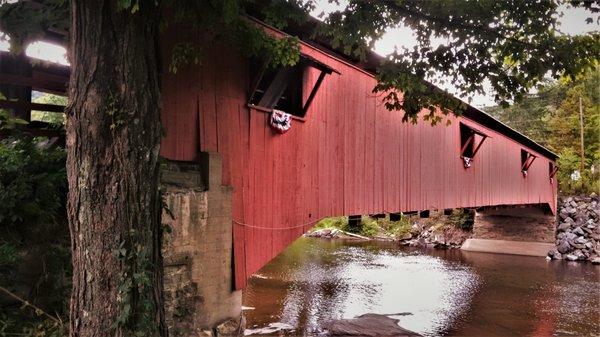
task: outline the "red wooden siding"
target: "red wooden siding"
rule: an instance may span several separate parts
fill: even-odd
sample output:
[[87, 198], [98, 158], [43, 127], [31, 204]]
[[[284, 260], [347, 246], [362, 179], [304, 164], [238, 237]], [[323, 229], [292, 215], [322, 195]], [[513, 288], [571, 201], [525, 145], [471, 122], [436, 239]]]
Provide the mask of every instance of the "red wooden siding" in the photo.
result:
[[[452, 124], [433, 127], [423, 121], [416, 125], [401, 123], [402, 113], [387, 111], [379, 98], [371, 91], [376, 82], [372, 76], [363, 71], [304, 44], [301, 51], [341, 72], [326, 77], [309, 110], [304, 121], [294, 120], [290, 131], [282, 136], [274, 132], [267, 125], [268, 114], [247, 108], [246, 104], [249, 81], [246, 60], [234, 50], [225, 46], [215, 46], [203, 55], [202, 66], [181, 68], [176, 75], [166, 73], [163, 79], [163, 124], [166, 131], [161, 152], [168, 160], [195, 161], [199, 151], [217, 151], [223, 158], [223, 184], [233, 186], [234, 251], [235, 257], [236, 287], [241, 288], [249, 277], [321, 218], [331, 216], [496, 205], [529, 204], [548, 204], [554, 210], [556, 198], [556, 184], [550, 184], [548, 170], [549, 159], [530, 149], [526, 149], [539, 157], [530, 168], [527, 178], [522, 177], [520, 166], [520, 151], [524, 146], [505, 136], [465, 118], [452, 118]], [[459, 121], [490, 136], [481, 147], [470, 169], [464, 169], [460, 154]], [[319, 73], [312, 69], [307, 72], [305, 87], [312, 87]]]

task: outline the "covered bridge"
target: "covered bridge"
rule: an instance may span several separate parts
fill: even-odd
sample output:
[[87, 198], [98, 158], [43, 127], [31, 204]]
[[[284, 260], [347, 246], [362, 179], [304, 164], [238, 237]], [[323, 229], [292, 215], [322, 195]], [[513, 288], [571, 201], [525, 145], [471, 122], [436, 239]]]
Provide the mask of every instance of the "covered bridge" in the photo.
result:
[[[167, 131], [160, 150], [164, 157], [175, 161], [196, 161], [200, 152], [217, 152], [222, 158], [222, 184], [233, 187], [232, 213], [236, 287], [243, 287], [246, 279], [322, 218], [332, 216], [386, 213], [452, 208], [472, 208], [503, 205], [544, 205], [555, 211], [557, 184], [552, 178], [557, 156], [535, 142], [470, 105], [462, 117], [450, 117], [452, 124], [434, 126], [422, 121], [415, 125], [402, 122], [402, 111], [387, 111], [378, 95], [371, 92], [376, 83], [373, 72], [342, 58], [320, 45], [304, 41], [301, 45], [302, 60], [297, 66], [264, 73], [261, 81], [259, 67], [243, 57], [231, 46], [219, 45], [207, 51], [201, 66], [182, 69], [176, 74], [164, 74], [162, 123]], [[282, 134], [270, 126], [269, 119], [273, 108], [292, 114], [291, 129]], [[257, 21], [270, 32], [281, 37], [284, 33]], [[174, 37], [190, 33], [170, 31]]]

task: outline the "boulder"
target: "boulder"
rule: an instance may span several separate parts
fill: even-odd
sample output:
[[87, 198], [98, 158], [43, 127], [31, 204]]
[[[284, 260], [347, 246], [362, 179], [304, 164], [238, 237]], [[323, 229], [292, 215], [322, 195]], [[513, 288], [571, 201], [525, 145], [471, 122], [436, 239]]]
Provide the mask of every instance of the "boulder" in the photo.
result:
[[425, 239], [423, 237], [419, 237], [419, 238], [410, 242], [410, 246], [417, 247], [427, 247], [427, 243]]
[[566, 259], [570, 261], [577, 261], [578, 257], [572, 254], [568, 254], [565, 256], [565, 260]]
[[551, 259], [558, 260], [562, 259], [562, 255], [555, 249], [553, 249], [548, 252], [548, 257]]
[[406, 233], [402, 235], [399, 239], [400, 240], [408, 240], [412, 239], [412, 234], [410, 233]]
[[565, 235], [565, 239], [571, 241], [571, 240], [575, 240], [577, 237], [577, 235], [573, 233], [566, 233]]
[[571, 245], [571, 246], [576, 249], [584, 249], [586, 245], [575, 242], [573, 242], [569, 244]]
[[562, 254], [564, 254], [570, 251], [571, 249], [571, 247], [567, 240], [562, 240], [557, 246], [557, 250]]
[[562, 231], [561, 232], [565, 231], [570, 228], [571, 228], [571, 224], [566, 222], [562, 223], [558, 226], [558, 231]]
[[572, 233], [578, 236], [582, 236], [586, 234], [585, 233], [581, 228], [582, 227], [578, 227], [574, 229], [573, 229]]
[[421, 232], [421, 227], [417, 224], [416, 223], [411, 226], [411, 232], [416, 233], [417, 233], [417, 234]]
[[575, 255], [577, 258], [577, 260], [583, 260], [587, 259], [587, 258], [583, 252], [579, 249], [577, 249], [571, 253], [573, 254], [571, 255]]
[[352, 319], [341, 319], [328, 322], [323, 325], [329, 336], [388, 336], [422, 336], [414, 332], [403, 328], [396, 324], [400, 321], [383, 315], [373, 314], [365, 314]]
[[593, 264], [600, 264], [600, 257], [595, 257], [591, 259], [590, 258], [590, 262]]
[[218, 336], [242, 336], [245, 326], [245, 317], [242, 316], [240, 320], [231, 319], [224, 322], [220, 324], [215, 328]]
[[569, 215], [567, 211], [563, 208], [559, 211], [559, 217], [564, 221], [568, 216]]

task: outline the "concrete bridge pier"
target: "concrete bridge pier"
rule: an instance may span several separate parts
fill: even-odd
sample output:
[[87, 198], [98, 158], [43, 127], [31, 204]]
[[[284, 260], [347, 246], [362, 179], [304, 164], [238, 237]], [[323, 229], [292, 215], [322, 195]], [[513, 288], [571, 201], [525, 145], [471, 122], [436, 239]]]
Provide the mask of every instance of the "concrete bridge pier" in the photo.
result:
[[221, 158], [216, 154], [202, 153], [200, 163], [183, 163], [169, 162], [162, 171], [163, 200], [166, 206], [161, 219], [170, 229], [165, 232], [163, 240], [165, 309], [169, 336], [220, 336], [239, 335], [245, 328], [241, 313], [242, 291], [234, 291], [233, 283], [232, 200], [232, 188], [221, 185]]
[[521, 207], [517, 206], [505, 207], [488, 207], [476, 210], [472, 238], [465, 241], [461, 249], [467, 251], [536, 256], [546, 256], [549, 250], [554, 248], [555, 228], [555, 216], [551, 214], [546, 205], [529, 205]]

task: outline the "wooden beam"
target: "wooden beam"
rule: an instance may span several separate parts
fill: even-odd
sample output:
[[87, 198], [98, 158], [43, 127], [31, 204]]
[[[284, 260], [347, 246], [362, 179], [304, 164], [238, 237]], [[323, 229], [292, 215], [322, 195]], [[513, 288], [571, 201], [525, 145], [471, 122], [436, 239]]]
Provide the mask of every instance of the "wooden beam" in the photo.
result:
[[20, 109], [35, 110], [53, 112], [59, 112], [64, 113], [65, 106], [50, 104], [32, 103], [20, 101], [14, 101], [0, 100], [0, 108], [15, 109]]
[[466, 150], [468, 146], [473, 146], [472, 143], [472, 142], [474, 138], [474, 133], [472, 133], [467, 140], [461, 149], [461, 155], [464, 156], [465, 150]]
[[554, 177], [558, 171], [559, 169], [559, 167], [557, 166], [553, 166], [553, 168], [551, 172], [550, 173], [550, 177], [551, 179], [554, 178]]
[[305, 116], [307, 111], [315, 96], [323, 80], [327, 73], [325, 71], [321, 70], [321, 72], [312, 90], [311, 91], [309, 96], [302, 110], [302, 116]]
[[473, 159], [479, 150], [481, 146], [487, 137], [487, 136], [484, 135], [477, 146], [473, 152]]
[[294, 67], [281, 67], [272, 82], [269, 85], [261, 99], [257, 105], [268, 108], [274, 108], [278, 102], [289, 83], [294, 71]]
[[[34, 76], [30, 77], [8, 74], [3, 74], [0, 77], [0, 83], [5, 84], [17, 86], [31, 87], [37, 91], [46, 92], [50, 93], [64, 96], [67, 91], [67, 87], [68, 79], [65, 81], [58, 81], [48, 78], [44, 75], [34, 74]], [[54, 77], [59, 77], [54, 75], [48, 75]]]
[[537, 156], [534, 155], [528, 152], [527, 153], [527, 157], [525, 161], [522, 166], [522, 170], [524, 171], [528, 171], [528, 170], [537, 157]]

